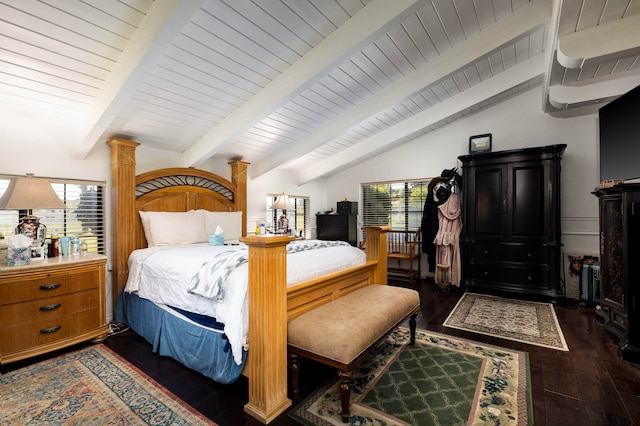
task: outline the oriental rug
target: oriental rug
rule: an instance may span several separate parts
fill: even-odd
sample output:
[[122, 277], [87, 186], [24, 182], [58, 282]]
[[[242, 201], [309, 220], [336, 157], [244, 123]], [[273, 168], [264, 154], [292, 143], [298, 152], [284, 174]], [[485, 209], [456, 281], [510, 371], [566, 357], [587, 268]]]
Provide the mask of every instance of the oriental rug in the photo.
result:
[[[533, 425], [533, 416], [528, 354], [423, 330], [417, 330], [415, 346], [409, 345], [409, 330], [401, 326], [393, 332], [363, 360], [353, 378], [349, 425], [459, 425], [470, 424]], [[313, 392], [289, 412], [290, 417], [306, 425], [342, 425], [340, 411], [339, 383], [337, 377]], [[305, 371], [300, 371], [302, 381]]]
[[10, 372], [0, 376], [0, 424], [47, 424], [51, 425], [72, 424], [169, 425], [216, 425], [177, 398], [167, 390], [114, 353], [104, 345], [95, 345]]
[[558, 321], [553, 305], [549, 303], [532, 302], [471, 293], [465, 293], [458, 302], [443, 324], [444, 326], [544, 347], [568, 352], [568, 347]]

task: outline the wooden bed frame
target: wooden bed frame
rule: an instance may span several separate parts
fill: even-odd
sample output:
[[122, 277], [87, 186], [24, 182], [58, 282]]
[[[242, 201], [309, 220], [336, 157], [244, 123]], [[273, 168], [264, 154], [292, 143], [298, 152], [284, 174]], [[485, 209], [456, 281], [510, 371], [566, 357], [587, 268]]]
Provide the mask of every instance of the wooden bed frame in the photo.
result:
[[389, 227], [366, 227], [367, 262], [363, 265], [308, 281], [287, 290], [286, 283], [286, 245], [295, 238], [287, 236], [273, 236], [247, 235], [246, 187], [248, 163], [240, 161], [230, 162], [232, 177], [230, 181], [212, 173], [191, 168], [171, 168], [135, 175], [135, 152], [139, 142], [115, 139], [107, 142], [112, 150], [111, 210], [112, 226], [112, 293], [114, 306], [127, 281], [129, 255], [133, 250], [147, 246], [138, 211], [187, 211], [193, 209], [204, 209], [214, 211], [243, 211], [241, 241], [249, 246], [249, 346], [247, 362], [242, 374], [248, 378], [249, 398], [244, 411], [266, 424], [274, 419], [292, 404], [287, 395], [287, 322], [304, 312], [366, 285], [387, 283], [387, 261], [377, 262], [387, 257], [386, 233]]

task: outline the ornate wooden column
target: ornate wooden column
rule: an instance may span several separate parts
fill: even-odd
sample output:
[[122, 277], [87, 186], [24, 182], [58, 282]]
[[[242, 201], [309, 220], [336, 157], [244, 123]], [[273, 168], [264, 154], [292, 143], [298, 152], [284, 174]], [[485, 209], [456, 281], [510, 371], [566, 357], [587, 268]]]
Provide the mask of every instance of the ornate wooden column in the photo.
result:
[[239, 239], [249, 246], [248, 294], [249, 324], [249, 345], [247, 365], [244, 374], [248, 377], [249, 393], [249, 401], [244, 407], [246, 412], [266, 424], [274, 419], [291, 405], [291, 400], [287, 398], [287, 299], [286, 276], [286, 247], [295, 237], [273, 235], [265, 236], [252, 236]]
[[[115, 272], [112, 276], [112, 301], [114, 309], [121, 290], [125, 286], [128, 274], [128, 267], [127, 263], [129, 254], [135, 249], [135, 239], [131, 237], [135, 235], [134, 218], [137, 213], [135, 207], [135, 181], [136, 169], [135, 150], [140, 144], [133, 141], [113, 139], [106, 143], [112, 148], [111, 199], [111, 259]], [[117, 192], [114, 188], [118, 188]]]

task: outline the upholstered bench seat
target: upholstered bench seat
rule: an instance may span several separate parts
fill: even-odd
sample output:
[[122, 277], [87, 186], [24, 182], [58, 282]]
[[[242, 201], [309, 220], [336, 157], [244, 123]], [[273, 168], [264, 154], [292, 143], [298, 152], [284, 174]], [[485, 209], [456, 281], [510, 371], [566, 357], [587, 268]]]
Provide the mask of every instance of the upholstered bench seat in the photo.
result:
[[318, 307], [295, 318], [288, 323], [288, 348], [290, 363], [292, 395], [297, 399], [299, 370], [299, 356], [303, 356], [336, 368], [341, 380], [342, 421], [348, 421], [351, 380], [355, 367], [361, 359], [387, 335], [408, 318], [410, 317], [411, 343], [415, 343], [415, 317], [420, 306], [420, 298], [417, 291], [400, 287], [373, 284], [359, 289]]

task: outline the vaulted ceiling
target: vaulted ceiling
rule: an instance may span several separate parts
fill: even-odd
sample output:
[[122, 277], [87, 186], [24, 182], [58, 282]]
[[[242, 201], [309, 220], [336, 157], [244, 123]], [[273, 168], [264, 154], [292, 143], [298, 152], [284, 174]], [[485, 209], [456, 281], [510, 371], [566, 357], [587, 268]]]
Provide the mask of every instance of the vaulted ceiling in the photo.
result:
[[293, 172], [302, 183], [337, 172], [534, 87], [542, 86], [541, 110], [556, 117], [566, 117], [594, 113], [600, 106], [640, 84], [640, 0], [132, 0], [0, 0], [0, 110], [23, 116], [32, 123], [62, 122], [69, 129], [70, 151], [75, 158], [84, 158], [96, 145], [114, 137], [133, 139], [147, 146], [179, 153], [183, 166], [197, 166], [209, 159], [241, 159], [250, 162], [253, 179], [277, 169]]

